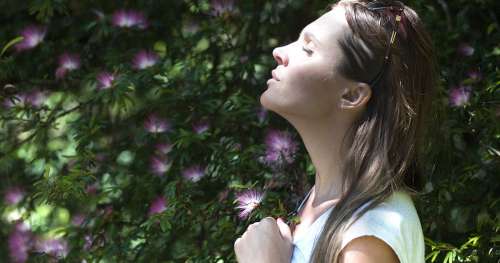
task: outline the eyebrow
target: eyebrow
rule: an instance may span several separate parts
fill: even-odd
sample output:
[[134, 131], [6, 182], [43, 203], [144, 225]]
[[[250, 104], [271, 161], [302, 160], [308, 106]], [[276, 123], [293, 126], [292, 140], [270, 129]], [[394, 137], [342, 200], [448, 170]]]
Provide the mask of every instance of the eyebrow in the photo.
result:
[[304, 34], [304, 36], [305, 36], [311, 39], [318, 44], [321, 45], [321, 44], [318, 39], [314, 36], [314, 34], [308, 31], [305, 31], [305, 27], [301, 32], [299, 36], [300, 39], [300, 36]]

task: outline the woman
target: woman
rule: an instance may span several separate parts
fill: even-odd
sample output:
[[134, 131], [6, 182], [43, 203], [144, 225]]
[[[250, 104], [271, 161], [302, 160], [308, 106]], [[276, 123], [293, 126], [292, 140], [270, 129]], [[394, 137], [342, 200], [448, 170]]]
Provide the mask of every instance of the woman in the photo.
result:
[[297, 41], [275, 49], [273, 55], [279, 65], [272, 72], [273, 78], [267, 82], [268, 88], [259, 99], [262, 105], [284, 117], [298, 130], [316, 170], [315, 183], [305, 200], [304, 206], [299, 212], [300, 224], [291, 228], [280, 219], [266, 218], [249, 226], [247, 230], [234, 244], [236, 256], [239, 262], [340, 262], [348, 263], [391, 262], [424, 262], [425, 248], [421, 225], [412, 200], [421, 190], [420, 159], [425, 120], [430, 114], [429, 110], [435, 89], [436, 71], [433, 47], [428, 34], [415, 11], [398, 1], [342, 0], [332, 6], [331, 10], [305, 27]]

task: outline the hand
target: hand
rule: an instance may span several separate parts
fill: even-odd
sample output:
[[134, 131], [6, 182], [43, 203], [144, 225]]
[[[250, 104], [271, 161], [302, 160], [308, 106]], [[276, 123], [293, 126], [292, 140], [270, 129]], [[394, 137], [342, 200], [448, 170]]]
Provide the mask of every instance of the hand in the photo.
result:
[[276, 220], [271, 217], [267, 217], [258, 222], [254, 223], [250, 225], [240, 238], [235, 240], [234, 247], [238, 263], [289, 263], [292, 255], [292, 238], [289, 226], [280, 219]]

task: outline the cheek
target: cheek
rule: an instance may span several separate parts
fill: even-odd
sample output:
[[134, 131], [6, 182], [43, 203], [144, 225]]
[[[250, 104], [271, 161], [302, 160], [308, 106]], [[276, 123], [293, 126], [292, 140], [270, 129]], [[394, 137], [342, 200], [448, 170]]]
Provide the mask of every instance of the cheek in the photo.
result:
[[286, 86], [290, 89], [301, 93], [306, 97], [313, 96], [313, 97], [329, 95], [329, 90], [333, 82], [331, 76], [331, 74], [325, 65], [319, 64], [311, 64], [313, 63], [296, 66], [290, 69], [287, 75]]
[[334, 95], [333, 91], [335, 83], [331, 78], [331, 74], [324, 65], [311, 65], [301, 65], [290, 69], [288, 77], [285, 84], [285, 92], [292, 97], [296, 104], [298, 110], [307, 115], [316, 116], [327, 114], [331, 111], [334, 104]]
[[331, 77], [331, 71], [329, 67], [320, 61], [313, 61], [309, 62], [301, 62], [301, 64], [292, 66], [287, 70], [287, 79], [292, 83], [288, 83], [296, 86], [314, 86], [321, 85], [328, 81]]

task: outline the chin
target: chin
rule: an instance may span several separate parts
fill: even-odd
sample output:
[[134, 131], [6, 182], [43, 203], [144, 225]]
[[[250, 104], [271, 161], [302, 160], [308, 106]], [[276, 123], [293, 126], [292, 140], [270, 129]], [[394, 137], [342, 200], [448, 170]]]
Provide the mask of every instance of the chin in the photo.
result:
[[272, 95], [270, 94], [266, 91], [260, 97], [260, 101], [261, 105], [269, 111], [271, 111], [278, 115], [279, 115], [285, 118], [288, 114], [287, 113], [287, 107], [284, 106], [279, 104], [279, 102], [273, 101]]
[[266, 94], [267, 92], [267, 90], [261, 94], [260, 99], [260, 103], [265, 109], [270, 110], [271, 110], [268, 99]]

